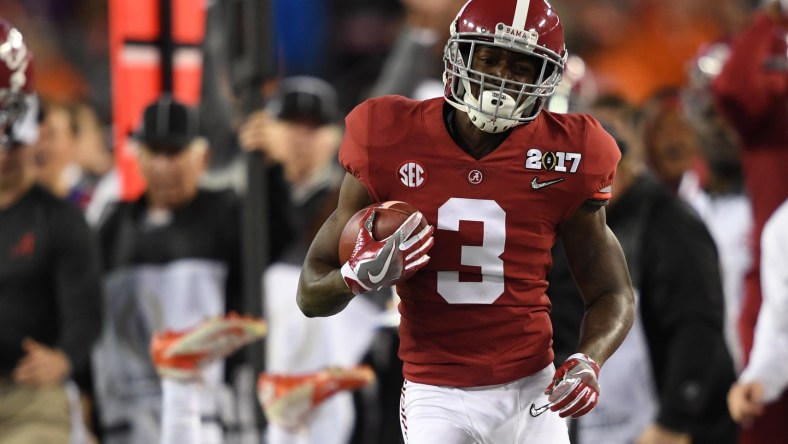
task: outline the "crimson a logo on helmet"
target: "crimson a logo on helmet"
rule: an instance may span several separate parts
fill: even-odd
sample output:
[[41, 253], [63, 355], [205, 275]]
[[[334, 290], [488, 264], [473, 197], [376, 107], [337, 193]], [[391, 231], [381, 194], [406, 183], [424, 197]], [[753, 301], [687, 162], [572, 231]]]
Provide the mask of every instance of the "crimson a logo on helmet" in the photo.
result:
[[419, 162], [406, 162], [400, 166], [397, 170], [399, 182], [407, 188], [421, 188], [426, 182], [428, 177], [425, 169]]

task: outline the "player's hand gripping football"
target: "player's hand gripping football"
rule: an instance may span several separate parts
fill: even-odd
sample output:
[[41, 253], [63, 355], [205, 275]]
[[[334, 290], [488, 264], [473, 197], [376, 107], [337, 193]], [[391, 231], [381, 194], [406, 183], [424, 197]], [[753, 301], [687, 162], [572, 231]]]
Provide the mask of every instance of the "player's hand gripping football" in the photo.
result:
[[575, 353], [568, 358], [556, 371], [552, 381], [545, 391], [552, 411], [558, 412], [560, 417], [564, 418], [568, 416], [575, 418], [585, 415], [593, 409], [598, 402], [600, 389], [598, 384], [599, 366], [596, 362], [585, 354]]
[[434, 243], [433, 232], [435, 228], [429, 224], [416, 234], [412, 233], [420, 226], [423, 216], [421, 212], [414, 212], [389, 236], [379, 241], [373, 239], [372, 228], [376, 213], [374, 208], [369, 208], [362, 218], [355, 246], [349, 259], [340, 269], [345, 282], [355, 295], [393, 285], [408, 278], [431, 259], [427, 254]]

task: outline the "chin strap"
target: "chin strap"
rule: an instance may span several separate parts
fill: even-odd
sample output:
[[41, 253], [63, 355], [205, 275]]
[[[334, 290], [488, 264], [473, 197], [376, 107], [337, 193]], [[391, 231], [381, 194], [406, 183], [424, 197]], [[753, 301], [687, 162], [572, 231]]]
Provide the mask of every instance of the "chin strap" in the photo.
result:
[[466, 104], [463, 110], [468, 114], [472, 123], [482, 131], [490, 133], [500, 133], [525, 122], [517, 120], [525, 113], [531, 111], [536, 102], [536, 97], [528, 96], [519, 107], [515, 108], [517, 102], [513, 97], [503, 92], [494, 90], [486, 90], [482, 91], [479, 98], [473, 97], [468, 79], [462, 79], [463, 89], [465, 90], [463, 98]]

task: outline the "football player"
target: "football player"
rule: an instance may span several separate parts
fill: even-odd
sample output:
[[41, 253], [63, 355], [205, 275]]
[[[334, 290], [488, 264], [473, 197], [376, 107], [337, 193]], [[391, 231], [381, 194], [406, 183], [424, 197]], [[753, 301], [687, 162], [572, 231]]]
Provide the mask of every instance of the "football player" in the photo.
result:
[[[563, 417], [579, 417], [592, 410], [599, 399], [598, 372], [626, 335], [635, 316], [633, 291], [621, 248], [606, 225], [604, 206], [608, 201], [620, 153], [612, 137], [591, 116], [556, 114], [542, 109], [560, 81], [567, 54], [561, 21], [547, 0], [469, 0], [456, 16], [445, 49], [444, 98], [416, 101], [390, 96], [368, 100], [350, 112], [339, 158], [346, 171], [338, 205], [312, 243], [301, 274], [297, 299], [306, 316], [329, 316], [342, 310], [358, 294], [396, 284], [401, 299], [400, 352], [405, 379], [401, 400], [401, 427], [407, 443], [485, 443], [570, 442]], [[550, 249], [561, 235], [572, 271], [584, 299], [586, 309], [578, 348], [557, 370], [553, 367], [546, 274], [551, 265]], [[347, 263], [338, 263], [338, 240], [350, 216], [375, 201], [402, 200], [420, 209], [388, 239], [373, 239], [362, 222], [356, 248]], [[430, 225], [416, 232], [422, 218]], [[368, 209], [367, 222], [376, 215]]]

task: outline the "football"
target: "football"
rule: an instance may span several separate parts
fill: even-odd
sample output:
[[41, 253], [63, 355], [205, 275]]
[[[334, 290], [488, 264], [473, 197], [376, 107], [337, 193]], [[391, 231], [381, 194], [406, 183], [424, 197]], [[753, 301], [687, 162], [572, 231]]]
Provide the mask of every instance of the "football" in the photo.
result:
[[[419, 210], [412, 205], [401, 201], [386, 201], [373, 204], [359, 211], [352, 216], [345, 226], [341, 235], [339, 243], [339, 259], [341, 264], [347, 262], [355, 246], [359, 231], [362, 217], [368, 208], [376, 208], [376, 214], [373, 221], [372, 233], [374, 240], [382, 240], [394, 233], [409, 216]], [[423, 228], [427, 226], [426, 220], [422, 219], [420, 227], [414, 230], [414, 234], [419, 232]]]

